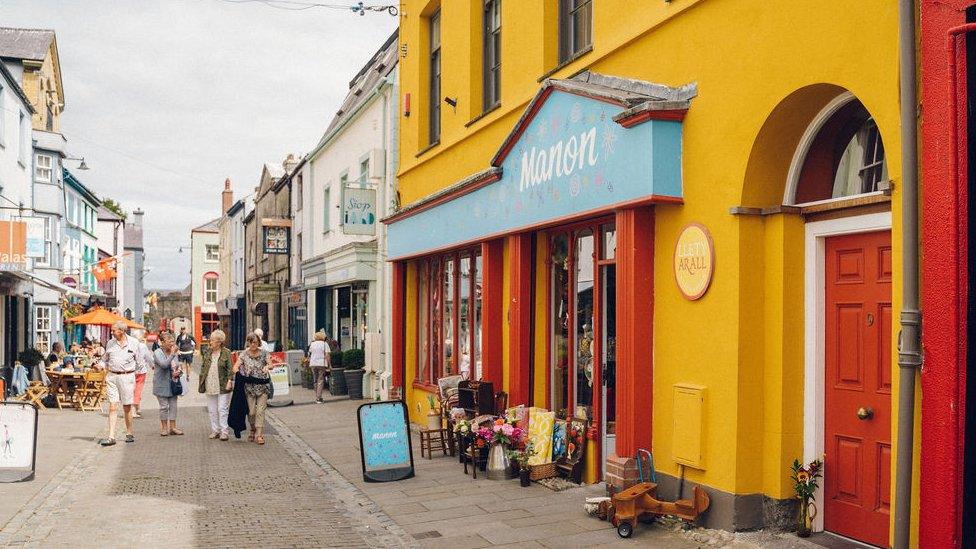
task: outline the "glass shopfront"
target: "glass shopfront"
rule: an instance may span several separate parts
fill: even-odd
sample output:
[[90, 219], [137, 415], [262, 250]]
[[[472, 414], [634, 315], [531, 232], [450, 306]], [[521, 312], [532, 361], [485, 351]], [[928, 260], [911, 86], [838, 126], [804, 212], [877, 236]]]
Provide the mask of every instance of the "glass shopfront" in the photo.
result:
[[600, 426], [605, 456], [613, 451], [615, 430], [615, 400], [616, 274], [615, 267], [616, 233], [614, 223], [598, 221], [552, 231], [549, 235], [551, 296], [550, 327], [550, 381], [551, 408], [561, 417], [587, 417]]
[[418, 285], [419, 306], [418, 311], [418, 353], [416, 382], [423, 384], [434, 384], [438, 378], [459, 373], [473, 379], [480, 379], [482, 372], [482, 258], [479, 249], [469, 249], [426, 258], [418, 263], [419, 280]]

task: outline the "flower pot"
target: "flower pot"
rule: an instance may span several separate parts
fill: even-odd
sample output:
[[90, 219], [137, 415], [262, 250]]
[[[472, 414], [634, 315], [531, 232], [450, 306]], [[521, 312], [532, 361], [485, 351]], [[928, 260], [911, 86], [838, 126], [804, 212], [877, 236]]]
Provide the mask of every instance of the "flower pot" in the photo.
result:
[[436, 413], [428, 413], [427, 418], [427, 426], [428, 430], [438, 430], [442, 428], [441, 416]]
[[519, 470], [519, 474], [520, 486], [523, 487], [530, 487], [530, 470], [526, 467]]
[[817, 508], [813, 501], [809, 498], [803, 497], [800, 501], [798, 512], [798, 516], [797, 533], [798, 537], [806, 538], [810, 536], [812, 531], [812, 523], [817, 514]]
[[330, 393], [334, 396], [346, 395], [347, 391], [344, 373], [344, 368], [332, 368], [329, 377], [329, 387]]
[[488, 455], [487, 466], [487, 477], [492, 480], [504, 480], [514, 478], [508, 454], [508, 449], [506, 445], [498, 443], [492, 444]]
[[360, 369], [351, 370], [347, 368], [344, 372], [344, 376], [346, 384], [346, 388], [350, 399], [363, 399], [363, 382], [364, 370]]

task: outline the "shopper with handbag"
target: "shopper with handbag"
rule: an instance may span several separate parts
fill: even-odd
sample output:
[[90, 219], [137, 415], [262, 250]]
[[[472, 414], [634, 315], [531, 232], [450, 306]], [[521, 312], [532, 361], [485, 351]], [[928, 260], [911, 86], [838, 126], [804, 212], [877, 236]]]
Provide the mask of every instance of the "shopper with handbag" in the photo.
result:
[[[233, 368], [235, 376], [235, 383], [244, 383], [243, 391], [235, 390], [234, 398], [239, 399], [238, 395], [242, 395], [246, 399], [248, 419], [251, 426], [251, 433], [247, 440], [253, 441], [260, 445], [266, 444], [263, 435], [264, 416], [268, 400], [273, 397], [273, 387], [270, 381], [270, 374], [272, 367], [270, 360], [270, 354], [261, 349], [261, 338], [252, 332], [245, 338], [246, 350], [238, 355], [238, 359]], [[236, 407], [233, 402], [231, 408], [240, 407], [239, 401]]]
[[319, 331], [314, 334], [314, 341], [309, 345], [308, 354], [308, 360], [309, 366], [314, 374], [316, 402], [323, 403], [324, 401], [322, 397], [325, 379], [329, 370], [331, 355], [331, 349], [326, 340], [326, 335], [324, 331]]
[[209, 345], [201, 349], [202, 360], [199, 381], [198, 391], [206, 395], [211, 425], [211, 439], [228, 440], [228, 414], [231, 395], [232, 375], [231, 352], [224, 346], [227, 335], [221, 330], [215, 330], [210, 334]]
[[153, 393], [159, 402], [160, 432], [160, 436], [177, 435], [185, 434], [176, 427], [177, 411], [177, 400], [184, 390], [180, 380], [181, 373], [181, 365], [175, 341], [171, 334], [166, 334], [161, 337], [162, 341], [160, 348], [153, 354], [155, 366], [155, 370], [153, 382]]

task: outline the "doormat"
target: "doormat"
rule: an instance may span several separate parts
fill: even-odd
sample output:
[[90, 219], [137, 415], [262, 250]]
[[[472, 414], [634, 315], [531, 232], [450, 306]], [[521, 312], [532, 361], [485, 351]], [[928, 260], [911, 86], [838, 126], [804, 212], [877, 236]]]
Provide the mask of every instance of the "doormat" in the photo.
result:
[[551, 477], [553, 478], [541, 479], [535, 482], [553, 491], [558, 492], [573, 488], [577, 488], [581, 486], [561, 477]]

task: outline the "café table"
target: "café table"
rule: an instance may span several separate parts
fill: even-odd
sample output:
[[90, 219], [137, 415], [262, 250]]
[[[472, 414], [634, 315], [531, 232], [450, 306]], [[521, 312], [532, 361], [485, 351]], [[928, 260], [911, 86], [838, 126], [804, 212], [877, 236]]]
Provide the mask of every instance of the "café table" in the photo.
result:
[[76, 407], [75, 398], [75, 392], [80, 384], [84, 383], [84, 372], [80, 371], [52, 370], [46, 370], [46, 374], [51, 381], [50, 390], [55, 396], [58, 407], [61, 410], [66, 405], [70, 407]]

